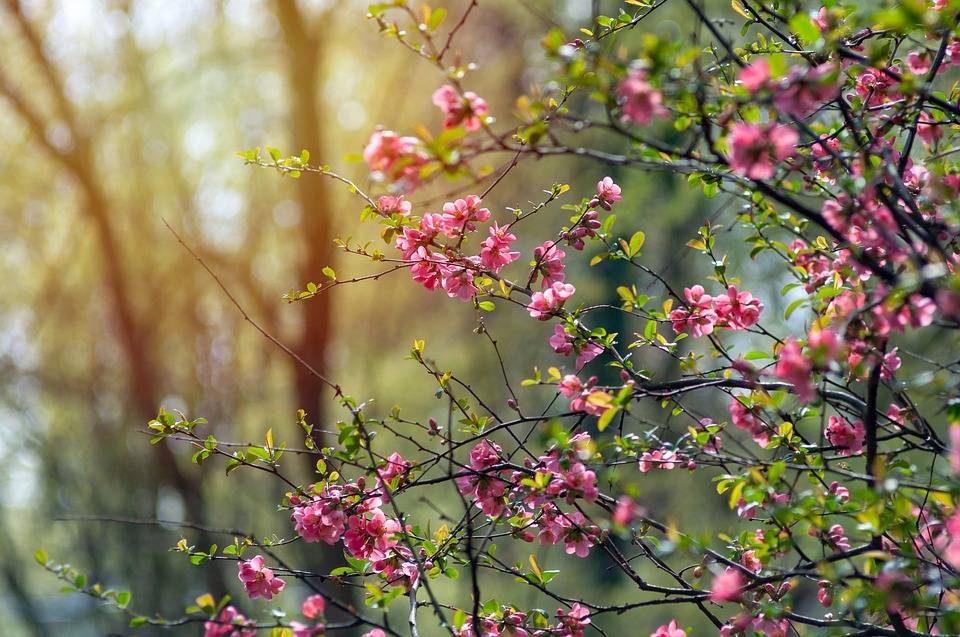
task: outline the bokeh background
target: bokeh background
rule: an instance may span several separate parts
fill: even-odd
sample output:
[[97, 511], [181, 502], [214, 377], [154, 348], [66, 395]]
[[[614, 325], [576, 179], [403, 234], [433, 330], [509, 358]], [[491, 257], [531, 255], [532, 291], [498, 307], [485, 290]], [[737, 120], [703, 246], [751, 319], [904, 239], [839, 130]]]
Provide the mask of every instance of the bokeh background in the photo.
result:
[[[150, 520], [185, 521], [289, 537], [290, 523], [275, 507], [283, 493], [278, 483], [239, 471], [226, 478], [220, 464], [192, 465], [187, 447], [149, 445], [143, 426], [161, 405], [206, 418], [221, 439], [256, 443], [270, 426], [276, 438], [299, 442], [295, 411], [302, 406], [319, 426], [331, 429], [338, 415], [313, 380], [242, 320], [229, 301], [163, 225], [166, 219], [197, 250], [258, 322], [360, 399], [375, 398], [384, 412], [396, 402], [415, 420], [444, 416], [446, 405], [434, 398], [434, 382], [405, 357], [414, 338], [426, 338], [428, 355], [469, 380], [493, 404], [507, 398], [487, 339], [472, 333], [478, 317], [473, 308], [414, 286], [402, 273], [375, 283], [340, 288], [305, 304], [284, 304], [281, 293], [320, 279], [322, 266], [333, 265], [342, 277], [369, 272], [369, 264], [335, 253], [333, 236], [377, 238], [374, 226], [360, 226], [356, 202], [338, 185], [309, 176], [297, 181], [243, 163], [234, 152], [269, 144], [292, 154], [308, 148], [313, 157], [366, 184], [364, 165], [352, 160], [377, 124], [408, 134], [421, 124], [436, 133], [441, 121], [428, 96], [443, 82], [437, 71], [376, 32], [361, 2], [261, 0], [5, 0], [0, 5], [0, 412], [0, 634], [19, 636], [131, 634], [123, 619], [82, 596], [59, 593], [60, 583], [33, 562], [37, 548], [88, 573], [89, 580], [133, 591], [133, 606], [175, 616], [204, 591], [239, 593], [230, 561], [193, 568], [184, 556], [167, 552], [182, 536], [202, 545], [203, 534]], [[683, 247], [702, 221], [730, 204], [720, 199], [707, 201], [680, 178], [608, 168], [566, 158], [521, 164], [486, 201], [497, 217], [543, 197], [541, 189], [562, 181], [584, 196], [608, 173], [630, 194], [617, 213], [622, 232], [646, 231], [645, 261], [683, 286], [707, 266]], [[465, 83], [487, 99], [500, 127], [510, 127], [517, 98], [551, 76], [539, 40], [552, 27], [572, 35], [598, 11], [614, 12], [619, 3], [578, 0], [484, 0], [455, 43], [463, 58], [481, 66]], [[710, 528], [726, 513], [708, 485], [677, 472], [643, 481], [642, 502], [699, 528]], [[560, 363], [545, 343], [551, 326], [532, 324], [523, 311], [505, 307], [486, 322], [508, 356], [508, 372], [515, 381], [529, 376], [532, 366]], [[584, 301], [617, 303], [614, 288], [636, 276], [615, 263], [589, 268], [586, 257], [568, 264]], [[561, 589], [629, 599], [632, 592], [614, 580], [602, 559], [592, 557], [555, 581]], [[645, 28], [666, 38], [679, 37], [690, 24], [667, 6]], [[305, 569], [330, 562], [318, 546], [288, 548]], [[642, 327], [614, 313], [601, 318], [608, 329], [628, 336]], [[518, 548], [515, 560], [536, 552], [545, 568], [559, 565], [559, 555], [535, 546]], [[559, 207], [539, 222], [552, 235], [565, 220]], [[651, 608], [642, 624], [655, 628], [671, 611]], [[640, 633], [613, 617], [606, 625], [612, 635]], [[526, 258], [543, 236], [531, 231], [522, 240]], [[293, 610], [303, 592], [293, 585], [282, 603]], [[411, 501], [415, 517], [437, 518], [431, 508]], [[525, 591], [514, 602], [555, 606]], [[417, 196], [422, 201], [450, 189], [449, 182]], [[243, 600], [240, 608], [253, 616], [266, 607]], [[460, 0], [444, 4], [458, 17], [467, 3]], [[290, 471], [305, 479], [307, 470], [290, 457]], [[655, 371], [666, 363], [652, 358], [643, 363]], [[177, 634], [200, 633], [196, 625]]]

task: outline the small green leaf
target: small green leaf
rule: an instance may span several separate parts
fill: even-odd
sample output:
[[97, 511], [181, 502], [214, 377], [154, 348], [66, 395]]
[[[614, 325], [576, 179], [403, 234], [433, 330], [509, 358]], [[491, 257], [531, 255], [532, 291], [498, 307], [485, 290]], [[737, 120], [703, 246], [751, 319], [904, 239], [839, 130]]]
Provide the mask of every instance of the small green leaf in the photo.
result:
[[126, 608], [131, 600], [132, 596], [131, 592], [127, 591], [121, 591], [116, 594], [116, 601], [117, 605], [121, 608]]

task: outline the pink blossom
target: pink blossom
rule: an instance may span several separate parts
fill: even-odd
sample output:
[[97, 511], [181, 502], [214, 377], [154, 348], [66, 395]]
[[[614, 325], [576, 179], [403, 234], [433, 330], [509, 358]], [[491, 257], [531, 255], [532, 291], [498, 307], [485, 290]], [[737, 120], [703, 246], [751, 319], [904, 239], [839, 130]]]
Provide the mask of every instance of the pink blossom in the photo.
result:
[[730, 163], [735, 172], [751, 179], [761, 180], [770, 179], [774, 176], [776, 168], [775, 162], [781, 162], [793, 155], [798, 138], [797, 132], [788, 127], [779, 125], [763, 126], [755, 124], [737, 123], [730, 136], [730, 144], [731, 148]]
[[850, 545], [845, 533], [843, 526], [839, 524], [834, 524], [829, 528], [827, 540], [829, 544], [838, 552], [846, 551], [850, 549]]
[[363, 634], [361, 637], [386, 637], [386, 633], [382, 629], [378, 628], [375, 628]]
[[303, 616], [309, 619], [317, 619], [324, 616], [326, 603], [324, 597], [318, 594], [314, 594], [306, 598], [302, 605], [301, 610]]
[[217, 616], [216, 621], [208, 621], [204, 623], [204, 637], [253, 637], [257, 634], [255, 621], [247, 619], [244, 615], [240, 614], [233, 606], [226, 606]]
[[696, 285], [691, 288], [685, 288], [684, 293], [689, 308], [680, 308], [671, 312], [669, 318], [676, 333], [680, 333], [689, 330], [692, 335], [698, 337], [712, 333], [714, 326], [719, 319], [713, 305], [713, 297], [707, 294], [702, 286]]
[[679, 628], [676, 620], [672, 620], [669, 624], [658, 627], [651, 635], [651, 637], [687, 637], [686, 632]]
[[554, 333], [549, 339], [549, 343], [556, 353], [566, 355], [570, 355], [574, 350], [575, 337], [567, 332], [563, 325], [557, 324], [554, 328]]
[[446, 262], [446, 257], [439, 253], [430, 253], [425, 247], [419, 247], [410, 259], [413, 263], [410, 269], [413, 280], [422, 285], [427, 289], [432, 291], [442, 287], [445, 275], [442, 265]]
[[520, 252], [510, 250], [512, 243], [518, 238], [513, 234], [509, 232], [510, 225], [500, 226], [495, 221], [489, 229], [490, 236], [483, 241], [480, 253], [480, 261], [484, 268], [498, 273], [506, 265], [516, 260], [520, 256]]
[[597, 196], [589, 203], [594, 206], [598, 205], [608, 211], [611, 210], [613, 204], [621, 200], [621, 188], [613, 181], [611, 177], [607, 176], [597, 183]]
[[649, 124], [653, 117], [662, 117], [669, 114], [662, 103], [663, 99], [661, 92], [650, 85], [645, 71], [636, 69], [629, 72], [626, 78], [621, 81], [617, 90], [621, 103], [623, 120], [642, 125]]
[[823, 328], [821, 329], [813, 329], [808, 333], [807, 342], [810, 357], [821, 365], [825, 365], [840, 358], [843, 346], [842, 339], [836, 332], [829, 328]]
[[710, 600], [717, 603], [730, 602], [738, 600], [741, 595], [741, 590], [744, 585], [744, 580], [739, 570], [728, 566], [723, 572], [715, 577], [712, 584], [710, 594]]
[[945, 534], [947, 542], [942, 552], [943, 559], [955, 569], [960, 569], [960, 510], [956, 510], [950, 518], [946, 520], [945, 529]]
[[762, 447], [766, 447], [769, 442], [770, 436], [768, 426], [756, 415], [755, 410], [748, 407], [735, 396], [732, 396], [729, 405], [729, 410], [733, 424], [737, 427], [749, 432], [756, 443]]
[[922, 113], [917, 125], [917, 134], [925, 145], [929, 146], [934, 144], [937, 140], [941, 138], [943, 133], [940, 124], [934, 119], [926, 113]]
[[718, 318], [718, 323], [722, 324], [728, 329], [732, 330], [745, 329], [757, 323], [764, 307], [762, 303], [749, 292], [738, 292], [735, 286], [728, 286], [727, 295], [715, 297], [713, 306]]
[[763, 569], [762, 563], [754, 550], [749, 550], [744, 552], [741, 558], [741, 564], [749, 570], [755, 573], [759, 573]]
[[405, 200], [403, 195], [385, 195], [380, 197], [377, 202], [377, 208], [380, 213], [388, 216], [392, 214], [397, 214], [401, 216], [409, 216], [412, 210], [412, 202]]
[[563, 282], [565, 278], [564, 271], [565, 267], [562, 261], [566, 254], [563, 250], [557, 247], [556, 242], [548, 241], [534, 249], [533, 253], [535, 265], [534, 270], [532, 274], [531, 283], [536, 282], [539, 275], [543, 275], [542, 288], [544, 289], [549, 288], [554, 282]]
[[559, 390], [562, 395], [567, 398], [570, 399], [580, 395], [584, 388], [583, 384], [577, 376], [572, 374], [568, 374], [562, 378], [559, 384]]
[[828, 608], [832, 605], [833, 601], [831, 586], [831, 582], [828, 580], [820, 580], [818, 583], [818, 588], [817, 597], [818, 601], [823, 607]]
[[575, 287], [572, 285], [558, 282], [554, 282], [551, 287], [543, 291], [534, 292], [531, 297], [531, 302], [526, 306], [531, 317], [541, 320], [547, 320], [563, 306], [564, 302], [572, 296], [575, 292]]
[[391, 131], [385, 130], [377, 130], [373, 134], [363, 152], [364, 159], [373, 173], [397, 184], [402, 190], [411, 191], [421, 184], [419, 173], [421, 166], [429, 160], [424, 153], [417, 149], [423, 144], [418, 138], [406, 136], [402, 137]]
[[577, 339], [566, 331], [563, 325], [557, 324], [554, 329], [554, 333], [549, 339], [549, 343], [555, 352], [568, 356], [576, 351], [577, 355], [575, 364], [577, 371], [580, 371], [586, 364], [594, 359], [604, 351], [603, 347], [590, 341], [586, 341], [581, 345], [577, 345]]
[[482, 199], [474, 194], [462, 199], [458, 199], [452, 202], [446, 202], [443, 206], [443, 213], [441, 219], [441, 226], [444, 234], [450, 238], [457, 239], [467, 232], [472, 232], [476, 230], [476, 222], [484, 222], [490, 219], [491, 215], [489, 209], [480, 207]]
[[476, 499], [477, 504], [486, 515], [493, 517], [500, 515], [505, 508], [503, 497], [507, 490], [505, 481], [499, 477], [502, 471], [490, 472], [489, 468], [501, 462], [501, 448], [495, 443], [483, 440], [471, 449], [469, 467], [472, 473], [457, 478], [456, 483], [458, 488], [463, 495], [470, 494]]
[[441, 286], [450, 298], [457, 298], [464, 301], [468, 301], [473, 298], [477, 291], [474, 281], [474, 269], [477, 264], [461, 265], [448, 261], [440, 266], [441, 280]]
[[565, 554], [574, 555], [583, 558], [588, 557], [591, 547], [599, 543], [599, 529], [594, 525], [590, 524], [588, 519], [579, 510], [562, 516], [565, 521], [563, 538]]
[[622, 527], [629, 527], [641, 514], [640, 507], [628, 496], [624, 495], [618, 498], [612, 519], [615, 524]]
[[596, 383], [596, 378], [592, 376], [587, 388], [580, 396], [573, 399], [570, 404], [570, 409], [573, 411], [583, 412], [593, 416], [600, 416], [610, 408], [611, 396], [606, 392], [589, 386]]
[[399, 542], [394, 536], [402, 530], [399, 522], [393, 519], [388, 519], [381, 509], [377, 508], [365, 514], [351, 516], [348, 521], [348, 529], [345, 533], [343, 538], [345, 546], [352, 556], [361, 559], [381, 559], [387, 550]]
[[432, 101], [445, 115], [444, 128], [452, 128], [462, 124], [467, 131], [476, 131], [482, 126], [483, 118], [488, 114], [488, 107], [485, 100], [472, 91], [467, 91], [461, 96], [452, 85], [445, 85], [433, 92]]
[[[894, 89], [896, 81], [884, 72], [875, 68], [868, 68], [857, 75], [855, 90], [859, 97], [865, 101], [868, 106], [875, 107], [888, 105], [887, 100], [894, 101], [900, 97]], [[891, 66], [888, 70], [897, 74], [900, 70], [895, 66]]]
[[778, 361], [775, 370], [776, 375], [783, 380], [793, 385], [798, 399], [802, 402], [807, 403], [812, 402], [816, 396], [811, 380], [813, 365], [809, 359], [803, 355], [799, 342], [791, 336], [779, 350]]
[[263, 556], [258, 555], [250, 560], [238, 562], [238, 577], [250, 598], [254, 599], [261, 597], [268, 601], [281, 592], [285, 586], [285, 582], [274, 575], [273, 571], [265, 565]]
[[767, 617], [763, 612], [753, 620], [752, 624], [754, 631], [762, 633], [767, 637], [787, 637], [790, 627], [789, 621], [785, 619], [776, 619]]
[[838, 93], [838, 89], [835, 78], [836, 67], [831, 64], [822, 64], [813, 68], [797, 67], [791, 70], [783, 85], [774, 92], [774, 103], [778, 109], [787, 114], [797, 118], [805, 117], [817, 109], [820, 104], [826, 101], [834, 99]]
[[599, 495], [596, 473], [586, 468], [584, 464], [577, 462], [564, 469], [558, 466], [557, 478], [551, 482], [547, 489], [548, 493], [552, 495], [564, 494], [568, 502], [572, 503], [575, 496], [579, 495], [588, 502], [595, 502]]
[[908, 55], [906, 60], [907, 66], [911, 73], [915, 75], [926, 75], [930, 70], [932, 65], [932, 61], [929, 55], [926, 51], [911, 51]]
[[846, 420], [838, 416], [834, 415], [829, 418], [825, 434], [831, 445], [838, 448], [840, 454], [846, 456], [860, 453], [863, 448], [865, 433], [863, 422], [859, 421], [852, 425]]
[[888, 380], [892, 379], [894, 372], [900, 368], [903, 363], [898, 355], [898, 348], [894, 347], [888, 352], [884, 354], [881, 369], [881, 380]]
[[756, 93], [766, 86], [771, 76], [769, 64], [765, 60], [761, 59], [743, 68], [740, 72], [740, 79], [741, 83], [750, 94]]
[[[840, 156], [840, 144], [838, 139], [834, 137], [832, 138], [821, 137], [819, 142], [815, 143], [811, 148], [811, 153], [814, 159], [814, 168], [818, 174], [823, 174], [831, 167], [835, 157]], [[831, 183], [834, 180], [830, 179]]]
[[840, 484], [836, 481], [832, 481], [829, 487], [829, 493], [838, 499], [842, 503], [848, 502], [850, 497], [848, 489]]
[[589, 618], [590, 613], [588, 609], [575, 602], [569, 611], [558, 609], [556, 614], [560, 622], [557, 628], [558, 633], [562, 637], [582, 637], [585, 629], [591, 622]]
[[[372, 559], [371, 564], [371, 570], [379, 575], [391, 586], [397, 586], [409, 591], [419, 579], [420, 571], [416, 563], [413, 559], [411, 551], [404, 546], [397, 544], [389, 549], [380, 559]], [[428, 560], [423, 566], [427, 569], [431, 568]]]
[[323, 542], [332, 545], [339, 541], [344, 532], [346, 523], [346, 516], [341, 507], [343, 494], [342, 490], [335, 486], [326, 486], [321, 496], [316, 496], [305, 504], [294, 507], [291, 518], [295, 525], [295, 529], [305, 542]]
[[826, 7], [821, 7], [812, 19], [813, 22], [821, 32], [825, 32], [830, 29], [832, 17], [829, 11]]
[[677, 456], [675, 451], [661, 449], [657, 449], [651, 452], [643, 452], [640, 457], [638, 469], [642, 473], [646, 473], [653, 469], [673, 470], [676, 466]]
[[320, 624], [313, 626], [309, 626], [297, 621], [292, 621], [289, 626], [292, 631], [294, 637], [317, 637], [326, 633], [326, 625]]
[[382, 499], [387, 502], [387, 487], [392, 484], [397, 480], [397, 484], [401, 484], [406, 478], [406, 476], [413, 464], [406, 460], [398, 452], [393, 452], [377, 470], [378, 486]]

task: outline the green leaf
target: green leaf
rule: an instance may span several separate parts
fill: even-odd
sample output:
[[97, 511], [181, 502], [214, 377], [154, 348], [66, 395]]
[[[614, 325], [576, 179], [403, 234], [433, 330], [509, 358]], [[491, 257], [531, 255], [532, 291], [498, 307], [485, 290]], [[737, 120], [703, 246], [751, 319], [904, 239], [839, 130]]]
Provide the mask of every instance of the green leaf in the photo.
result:
[[629, 242], [627, 255], [632, 258], [637, 255], [644, 244], [645, 240], [645, 233], [641, 231], [637, 231], [631, 238]]
[[611, 407], [604, 411], [598, 420], [597, 426], [599, 431], [604, 431], [610, 423], [615, 415], [619, 411], [620, 407]]
[[792, 314], [802, 305], [808, 300], [806, 298], [802, 298], [796, 300], [789, 305], [786, 310], [784, 314], [784, 319], [789, 319]]
[[820, 31], [805, 12], [798, 12], [788, 21], [792, 31], [802, 39], [806, 43], [814, 43], [820, 38]]
[[447, 16], [447, 11], [443, 8], [437, 8], [431, 12], [430, 18], [427, 27], [432, 32], [438, 29]]
[[121, 608], [125, 608], [131, 600], [132, 596], [131, 592], [127, 591], [121, 591], [116, 594], [116, 601], [117, 605]]

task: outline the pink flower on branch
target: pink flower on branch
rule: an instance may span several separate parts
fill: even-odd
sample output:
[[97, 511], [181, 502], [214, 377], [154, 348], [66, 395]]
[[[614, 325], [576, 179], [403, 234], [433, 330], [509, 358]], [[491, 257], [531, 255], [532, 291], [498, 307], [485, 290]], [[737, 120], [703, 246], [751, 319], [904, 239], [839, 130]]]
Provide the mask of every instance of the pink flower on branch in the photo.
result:
[[557, 282], [554, 282], [549, 288], [543, 291], [534, 292], [531, 296], [530, 303], [526, 306], [531, 317], [540, 320], [547, 320], [559, 310], [561, 309], [564, 304], [576, 291], [574, 285]]
[[443, 124], [444, 128], [452, 128], [462, 124], [467, 131], [474, 131], [480, 129], [484, 119], [488, 113], [487, 102], [472, 91], [465, 91], [462, 96], [458, 93], [457, 89], [450, 85], [444, 85], [434, 92], [432, 98], [433, 104], [438, 107], [445, 116]]
[[263, 556], [258, 555], [250, 560], [238, 562], [238, 577], [249, 597], [253, 599], [260, 597], [268, 601], [281, 592], [285, 586], [285, 582], [276, 576], [270, 568], [266, 567]]
[[655, 630], [651, 635], [651, 637], [688, 637], [684, 630], [680, 629], [676, 620], [671, 620], [669, 624], [662, 625]]
[[723, 572], [715, 577], [712, 584], [710, 592], [710, 600], [717, 603], [731, 602], [739, 600], [742, 594], [742, 590], [745, 584], [743, 576], [738, 569], [731, 567], [727, 567]]
[[764, 126], [756, 124], [737, 123], [733, 128], [729, 140], [731, 150], [730, 159], [731, 168], [737, 173], [754, 180], [766, 180], [775, 177], [776, 165], [793, 156], [798, 139], [796, 131], [785, 126], [779, 125]]
[[617, 93], [620, 99], [624, 120], [635, 124], [646, 125], [655, 117], [665, 117], [668, 113], [663, 104], [663, 94], [649, 83], [646, 72], [640, 69], [634, 69], [618, 84]]

